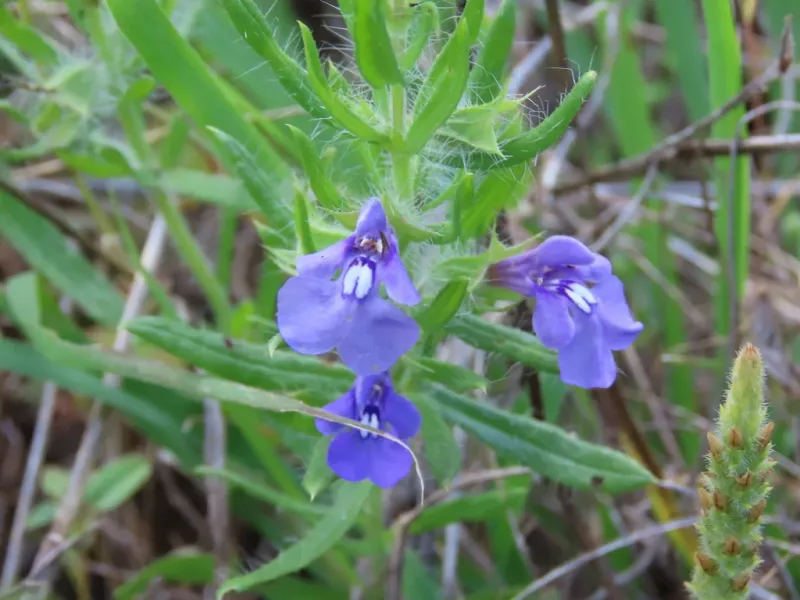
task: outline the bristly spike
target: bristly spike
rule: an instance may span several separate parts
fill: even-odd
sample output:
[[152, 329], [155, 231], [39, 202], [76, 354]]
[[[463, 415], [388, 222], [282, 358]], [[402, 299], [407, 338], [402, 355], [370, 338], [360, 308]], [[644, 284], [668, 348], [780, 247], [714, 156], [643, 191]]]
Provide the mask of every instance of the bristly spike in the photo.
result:
[[734, 592], [740, 593], [746, 590], [751, 578], [751, 573], [745, 573], [736, 577], [731, 580], [731, 587]]
[[749, 583], [760, 560], [758, 554], [761, 538], [761, 520], [767, 504], [766, 497], [770, 490], [767, 479], [774, 462], [769, 456], [774, 426], [768, 421], [764, 395], [764, 369], [759, 350], [747, 343], [739, 353], [733, 365], [729, 388], [719, 411], [715, 429], [707, 433], [709, 448], [706, 473], [702, 476], [698, 492], [703, 510], [697, 526], [701, 551], [696, 554], [696, 563], [691, 582], [686, 586], [696, 600], [747, 600]]
[[738, 555], [741, 549], [741, 545], [737, 539], [731, 536], [724, 542], [723, 550], [727, 555], [732, 556]]
[[716, 574], [718, 572], [719, 568], [718, 564], [711, 558], [706, 554], [699, 551], [695, 554], [696, 562], [704, 572], [710, 575]]
[[730, 447], [734, 448], [739, 449], [743, 446], [743, 442], [742, 435], [739, 430], [734, 426], [729, 432], [727, 439]]
[[709, 445], [709, 449], [711, 454], [714, 458], [719, 459], [722, 455], [723, 450], [724, 452], [724, 447], [721, 441], [712, 433], [708, 431], [707, 436]]
[[757, 438], [759, 446], [763, 449], [767, 447], [771, 442], [775, 427], [774, 422], [770, 421], [765, 424], [760, 430]]

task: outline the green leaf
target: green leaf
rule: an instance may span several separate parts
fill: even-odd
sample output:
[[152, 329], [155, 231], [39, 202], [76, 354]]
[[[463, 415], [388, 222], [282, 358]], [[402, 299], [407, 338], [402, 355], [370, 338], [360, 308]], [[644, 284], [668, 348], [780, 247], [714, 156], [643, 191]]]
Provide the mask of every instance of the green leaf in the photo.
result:
[[463, 212], [463, 218], [460, 230], [462, 240], [478, 238], [486, 234], [502, 209], [515, 207], [519, 198], [529, 187], [531, 173], [526, 164], [518, 164], [510, 168], [492, 170], [484, 177], [475, 193], [475, 202], [468, 210]]
[[466, 296], [468, 285], [466, 281], [460, 280], [450, 282], [443, 287], [431, 303], [416, 315], [415, 318], [421, 328], [427, 332], [437, 332], [457, 313], [463, 302]]
[[310, 31], [304, 24], [299, 23], [304, 46], [307, 67], [311, 85], [332, 116], [339, 124], [357, 137], [367, 141], [382, 143], [388, 139], [386, 135], [376, 130], [360, 118], [347, 103], [337, 96], [331, 88], [325, 76], [313, 36]]
[[[502, 143], [499, 149], [505, 158], [499, 160], [495, 154], [478, 152], [469, 154], [466, 158], [466, 166], [473, 170], [487, 170], [507, 167], [531, 161], [535, 156], [554, 145], [566, 131], [594, 87], [597, 75], [593, 70], [582, 76], [557, 108], [537, 126]], [[445, 157], [445, 163], [460, 167], [464, 166], [464, 160], [459, 156], [450, 156]]]
[[170, 450], [186, 465], [192, 465], [200, 456], [185, 436], [174, 434], [180, 429], [182, 419], [174, 417], [158, 403], [158, 398], [146, 399], [120, 389], [107, 386], [97, 377], [63, 366], [55, 364], [29, 345], [10, 340], [0, 340], [0, 370], [14, 373], [43, 382], [51, 381], [59, 387], [79, 395], [97, 399], [120, 413], [151, 441]]
[[269, 175], [262, 167], [262, 163], [240, 141], [220, 130], [211, 128], [212, 132], [224, 148], [230, 159], [234, 171], [242, 181], [250, 195], [264, 215], [268, 218], [271, 230], [282, 247], [291, 244], [291, 235], [293, 231], [292, 213], [288, 204], [282, 200], [281, 188], [271, 181]]
[[529, 492], [528, 488], [512, 488], [507, 490], [503, 489], [496, 489], [483, 493], [464, 496], [432, 506], [422, 511], [409, 528], [409, 533], [416, 534], [441, 528], [451, 523], [460, 522], [480, 522], [494, 517], [509, 509], [517, 510], [522, 507]]
[[300, 189], [295, 189], [293, 211], [295, 230], [295, 234], [300, 242], [300, 251], [304, 254], [314, 254], [316, 250], [311, 230], [309, 224], [309, 217], [308, 206], [304, 195]]
[[402, 586], [402, 598], [417, 600], [438, 600], [444, 597], [438, 583], [419, 558], [416, 552], [408, 548], [405, 553]]
[[495, 119], [500, 111], [500, 104], [485, 104], [459, 109], [453, 114], [438, 133], [443, 136], [455, 139], [474, 147], [481, 151], [494, 154], [501, 158], [502, 154], [499, 148], [496, 133]]
[[405, 137], [404, 151], [416, 154], [456, 110], [466, 87], [469, 73], [469, 60], [470, 54], [467, 23], [465, 19], [459, 25], [432, 67], [427, 79], [423, 84], [416, 101], [414, 111], [415, 117]]
[[269, 169], [271, 176], [288, 175], [288, 169], [279, 156], [258, 133], [256, 129], [246, 120], [234, 98], [232, 88], [226, 88], [203, 61], [196, 51], [181, 37], [155, 0], [109, 0], [108, 5], [120, 29], [136, 49], [156, 79], [163, 84], [180, 107], [203, 128], [211, 127], [224, 132], [241, 143], [257, 163]]
[[328, 364], [316, 358], [285, 351], [277, 350], [270, 355], [263, 346], [236, 339], [226, 341], [225, 336], [215, 331], [192, 328], [178, 321], [157, 317], [140, 317], [125, 326], [133, 334], [199, 368], [234, 381], [268, 390], [283, 391], [318, 390], [332, 395], [346, 391], [353, 382], [353, 374], [345, 367], [338, 364]]
[[251, 573], [230, 579], [220, 587], [217, 598], [222, 600], [227, 592], [241, 592], [304, 568], [334, 546], [347, 532], [354, 523], [361, 511], [361, 507], [369, 494], [373, 484], [366, 482], [355, 484], [342, 482], [333, 504], [327, 512], [301, 540], [281, 553], [275, 559]]
[[300, 152], [304, 172], [310, 184], [318, 203], [324, 208], [331, 211], [342, 211], [348, 204], [331, 180], [311, 141], [305, 133], [289, 125], [289, 128], [294, 135], [294, 141]]
[[114, 510], [135, 494], [150, 478], [153, 470], [150, 461], [142, 455], [130, 454], [132, 455], [120, 456], [93, 473], [87, 481], [84, 496], [85, 501], [98, 511], [102, 513]]
[[129, 579], [114, 591], [114, 600], [133, 600], [144, 595], [152, 581], [159, 579], [185, 585], [202, 585], [211, 583], [214, 578], [214, 557], [209, 554], [201, 554], [183, 550], [171, 553], [154, 561]]
[[[107, 350], [71, 344], [59, 339], [50, 331], [37, 327], [35, 323], [27, 323], [26, 332], [39, 349], [52, 359], [66, 365], [94, 371], [102, 371], [168, 388], [196, 401], [211, 397], [223, 402], [274, 412], [296, 412], [315, 418], [320, 418], [372, 433], [408, 448], [406, 444], [386, 432], [305, 404], [293, 398], [257, 389], [218, 378], [195, 374], [157, 362]], [[421, 477], [418, 468], [416, 473]]]
[[386, 22], [386, 2], [371, 0], [355, 0], [353, 24], [353, 41], [355, 45], [355, 56], [358, 67], [364, 79], [374, 88], [378, 88], [391, 84], [403, 84], [403, 76], [399, 68], [387, 27]]
[[413, 394], [414, 403], [419, 410], [422, 418], [422, 436], [424, 444], [424, 452], [432, 474], [440, 485], [445, 485], [457, 476], [461, 468], [461, 451], [455, 439], [452, 429], [444, 420], [438, 409], [428, 398], [425, 394]]
[[60, 291], [70, 297], [89, 315], [103, 325], [116, 326], [122, 314], [123, 301], [120, 295], [110, 282], [81, 255], [70, 247], [62, 233], [49, 221], [6, 192], [0, 189], [0, 231], [33, 268], [37, 270]]
[[553, 351], [545, 348], [537, 338], [529, 333], [503, 325], [489, 322], [474, 315], [463, 315], [456, 317], [445, 326], [445, 330], [473, 346], [484, 351], [499, 353], [514, 361], [544, 372], [558, 373], [557, 354]]
[[637, 461], [620, 452], [584, 441], [556, 426], [524, 416], [509, 413], [488, 404], [468, 399], [439, 386], [431, 386], [431, 397], [435, 400], [443, 415], [494, 449], [499, 454], [531, 468], [535, 472], [567, 486], [586, 489], [602, 489], [609, 492], [621, 492], [635, 489], [656, 481], [651, 473]]
[[500, 96], [505, 75], [505, 69], [515, 34], [516, 0], [504, 0], [492, 21], [477, 57], [477, 63], [471, 73], [471, 87], [474, 99], [480, 103], [487, 103]]
[[[161, 176], [160, 184], [172, 193], [215, 204], [225, 207], [230, 207], [242, 212], [247, 212], [259, 210], [259, 205], [254, 202], [250, 196], [247, 188], [238, 180], [227, 175], [210, 173], [189, 169], [175, 169], [164, 172]], [[260, 202], [264, 203], [269, 201], [268, 196]], [[265, 179], [262, 173], [257, 176]], [[263, 193], [259, 188], [259, 194]]]
[[57, 152], [58, 158], [62, 160], [68, 167], [93, 177], [104, 178], [125, 177], [131, 174], [129, 166], [125, 163], [112, 162], [103, 156], [93, 155], [64, 150]]
[[312, 504], [271, 488], [262, 482], [254, 481], [252, 476], [245, 476], [227, 469], [217, 469], [205, 466], [200, 466], [194, 470], [198, 475], [206, 477], [217, 477], [224, 480], [231, 486], [242, 490], [247, 494], [272, 506], [279, 507], [288, 511], [302, 515], [317, 517], [326, 513], [327, 509]]
[[307, 468], [302, 480], [302, 486], [309, 495], [312, 501], [316, 498], [318, 494], [330, 485], [334, 478], [334, 474], [327, 463], [327, 454], [332, 438], [328, 436], [324, 436], [319, 439], [315, 445]]
[[406, 51], [400, 60], [400, 67], [406, 70], [410, 69], [415, 65], [421, 54], [432, 38], [439, 27], [439, 12], [434, 2], [423, 2], [417, 6], [413, 21], [410, 28], [411, 29], [410, 40]]
[[272, 32], [274, 28], [267, 23], [258, 7], [253, 0], [221, 0], [235, 27], [252, 49], [266, 60], [282, 86], [300, 106], [313, 116], [320, 119], [327, 119], [330, 115], [322, 105], [319, 98], [313, 88], [308, 75], [297, 63], [281, 49]]
[[55, 65], [59, 59], [58, 52], [54, 43], [49, 40], [38, 30], [25, 24], [14, 18], [9, 9], [4, 6], [0, 8], [0, 35], [13, 43], [16, 47], [32, 57], [36, 61], [46, 65]]
[[461, 18], [467, 23], [469, 35], [469, 45], [474, 44], [478, 39], [483, 21], [484, 13], [484, 0], [469, 0], [466, 4]]
[[488, 384], [488, 380], [474, 371], [452, 363], [440, 361], [429, 357], [420, 357], [416, 360], [420, 368], [419, 375], [429, 381], [439, 383], [456, 392], [470, 392], [476, 390], [486, 391]]

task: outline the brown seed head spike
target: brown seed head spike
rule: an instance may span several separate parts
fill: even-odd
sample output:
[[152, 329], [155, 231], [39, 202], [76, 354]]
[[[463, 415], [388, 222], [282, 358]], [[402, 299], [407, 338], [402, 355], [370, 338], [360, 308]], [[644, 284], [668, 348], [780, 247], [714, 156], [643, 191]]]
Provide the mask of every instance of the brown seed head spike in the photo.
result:
[[741, 549], [741, 545], [737, 539], [731, 536], [724, 542], [723, 551], [729, 556], [733, 556], [738, 555]]
[[695, 555], [696, 562], [706, 574], [713, 575], [718, 572], [718, 566], [716, 562], [710, 557], [706, 554], [702, 552], [697, 552]]
[[752, 480], [752, 475], [748, 470], [744, 475], [735, 477], [735, 480], [738, 486], [743, 489], [747, 489], [750, 485]]
[[714, 490], [713, 498], [714, 506], [718, 509], [716, 510], [725, 511], [727, 507], [727, 500], [718, 490]]
[[713, 505], [713, 498], [711, 494], [704, 487], [700, 487], [698, 490], [702, 507], [706, 511], [710, 510]]
[[758, 435], [758, 443], [762, 449], [768, 446], [771, 441], [774, 432], [775, 426], [774, 422], [769, 422], [765, 425], [761, 429]]
[[714, 458], [719, 458], [724, 450], [724, 447], [721, 441], [712, 433], [708, 431], [707, 436], [709, 447], [710, 452]]
[[748, 523], [753, 524], [757, 522], [760, 518], [764, 511], [766, 506], [766, 500], [762, 499], [751, 509], [748, 515]]
[[743, 447], [743, 441], [741, 432], [734, 426], [730, 431], [728, 437], [728, 444], [733, 448], [739, 449]]
[[731, 580], [731, 585], [732, 589], [736, 592], [740, 592], [744, 591], [747, 587], [750, 581], [750, 574], [744, 573], [736, 577]]

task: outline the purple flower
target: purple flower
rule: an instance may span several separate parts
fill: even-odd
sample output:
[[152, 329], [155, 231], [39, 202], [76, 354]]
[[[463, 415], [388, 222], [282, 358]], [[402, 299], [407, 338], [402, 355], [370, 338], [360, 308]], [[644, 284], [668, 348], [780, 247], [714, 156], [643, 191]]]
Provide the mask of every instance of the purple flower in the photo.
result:
[[[410, 470], [413, 460], [409, 451], [395, 442], [366, 431], [359, 430], [321, 419], [316, 419], [316, 427], [324, 435], [337, 435], [331, 442], [327, 456], [328, 465], [342, 479], [355, 482], [369, 479], [378, 486], [388, 488], [399, 482]], [[421, 422], [419, 411], [409, 400], [395, 393], [388, 372], [377, 375], [359, 376], [350, 390], [334, 402], [323, 408], [328, 412], [357, 421], [389, 433], [404, 441], [410, 439], [418, 432]]]
[[[280, 333], [287, 344], [299, 353], [318, 355], [337, 349], [342, 361], [358, 375], [379, 373], [389, 369], [401, 355], [413, 347], [419, 336], [419, 327], [412, 317], [378, 295], [380, 282], [384, 284], [389, 298], [401, 304], [413, 305], [421, 301], [399, 255], [397, 239], [379, 200], [373, 197], [362, 209], [353, 235], [317, 253], [299, 257], [297, 261], [298, 276], [290, 278], [279, 291], [277, 317]], [[338, 279], [330, 280], [339, 271]]]
[[489, 279], [491, 284], [507, 288], [537, 300], [533, 317], [533, 328], [540, 341], [547, 347], [558, 351], [560, 373], [564, 382], [584, 388], [608, 388], [615, 381], [617, 370], [612, 351], [624, 349], [631, 345], [644, 327], [633, 319], [625, 297], [622, 283], [612, 272], [610, 262], [573, 238], [565, 236], [553, 236], [531, 251], [501, 261], [490, 268]]

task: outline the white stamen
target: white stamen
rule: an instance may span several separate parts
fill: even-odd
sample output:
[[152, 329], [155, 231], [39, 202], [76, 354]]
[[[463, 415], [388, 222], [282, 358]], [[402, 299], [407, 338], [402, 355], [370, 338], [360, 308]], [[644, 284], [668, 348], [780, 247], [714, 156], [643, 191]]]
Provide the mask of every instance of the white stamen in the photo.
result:
[[586, 314], [590, 314], [592, 309], [589, 302], [585, 299], [583, 295], [574, 290], [570, 286], [563, 289], [565, 294], [573, 303], [577, 308]]
[[[371, 415], [364, 413], [361, 418], [359, 422], [363, 425], [368, 426], [372, 426], [370, 417]], [[371, 432], [364, 430], [359, 430], [360, 436], [364, 439], [371, 435]]]
[[[380, 429], [380, 424], [378, 416], [376, 413], [372, 412], [366, 413], [366, 412], [362, 414], [360, 421], [362, 425], [373, 427], [375, 429]], [[365, 439], [369, 437], [376, 438], [379, 436], [371, 432], [363, 430], [359, 430], [362, 439]]]
[[358, 299], [363, 299], [367, 296], [371, 289], [373, 284], [373, 272], [369, 265], [363, 264], [354, 264], [345, 272], [343, 283], [343, 292], [347, 295], [354, 295]]
[[573, 283], [568, 286], [571, 290], [579, 295], [587, 302], [591, 305], [596, 305], [598, 301], [594, 294], [585, 286], [581, 284], [577, 283]]

